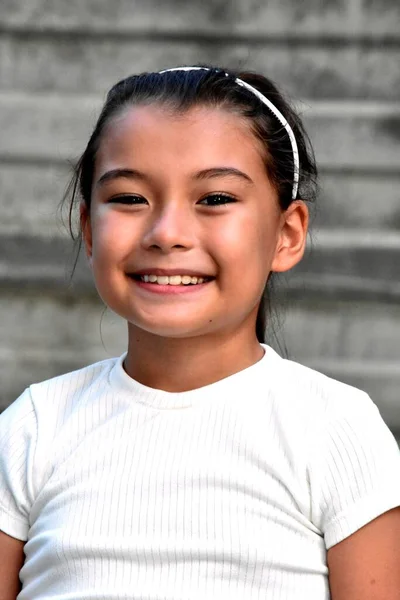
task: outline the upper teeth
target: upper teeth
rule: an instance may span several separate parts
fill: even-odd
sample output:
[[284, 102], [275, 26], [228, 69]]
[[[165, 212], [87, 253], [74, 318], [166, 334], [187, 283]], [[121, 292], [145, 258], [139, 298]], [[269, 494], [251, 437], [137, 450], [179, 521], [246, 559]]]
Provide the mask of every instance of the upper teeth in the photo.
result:
[[186, 275], [163, 276], [159, 276], [152, 274], [141, 275], [141, 279], [146, 282], [156, 283], [162, 285], [176, 285], [185, 284], [183, 285], [203, 283], [206, 278]]

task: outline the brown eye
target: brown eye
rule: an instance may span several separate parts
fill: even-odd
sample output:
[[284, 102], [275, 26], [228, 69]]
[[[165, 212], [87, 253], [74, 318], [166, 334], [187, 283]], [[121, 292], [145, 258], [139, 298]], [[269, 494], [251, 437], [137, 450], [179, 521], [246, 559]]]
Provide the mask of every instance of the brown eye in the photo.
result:
[[219, 194], [211, 194], [202, 199], [198, 204], [204, 204], [211, 207], [214, 206], [219, 206], [230, 203], [236, 202], [236, 199], [226, 194], [222, 194], [218, 193]]

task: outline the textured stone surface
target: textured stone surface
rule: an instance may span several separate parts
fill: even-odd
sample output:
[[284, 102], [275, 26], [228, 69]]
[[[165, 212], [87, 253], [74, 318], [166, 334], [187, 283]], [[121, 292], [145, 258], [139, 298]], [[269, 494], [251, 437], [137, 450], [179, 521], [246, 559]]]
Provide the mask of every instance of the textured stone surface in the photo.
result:
[[2, 389], [0, 395], [0, 409], [9, 404], [27, 385], [62, 373], [123, 352], [126, 348], [126, 325], [108, 309], [105, 313], [102, 303], [96, 298], [79, 298], [54, 296], [36, 291], [32, 294], [19, 290], [18, 296], [11, 290], [0, 295], [0, 320], [2, 324], [2, 333], [0, 345], [0, 375], [2, 382]]
[[[299, 105], [305, 124], [314, 143], [317, 159], [320, 165], [326, 169], [333, 168], [366, 168], [399, 170], [400, 118], [400, 102], [381, 105], [373, 103], [362, 106], [358, 103], [313, 102], [311, 106]], [[40, 159], [51, 161], [61, 161], [78, 155], [83, 151], [102, 104], [97, 96], [65, 97], [41, 95], [29, 96], [21, 94], [2, 94], [0, 98], [0, 127], [2, 134], [0, 141], [0, 157]]]
[[386, 232], [363, 232], [352, 230], [338, 230], [332, 231], [316, 232], [305, 258], [290, 273], [290, 277], [300, 291], [303, 287], [305, 293], [323, 290], [325, 295], [345, 294], [351, 292], [362, 297], [369, 296], [379, 298], [391, 297], [397, 298], [400, 291], [400, 267], [398, 259], [400, 251], [400, 235], [396, 233], [390, 234]]
[[228, 0], [209, 0], [205, 3], [198, 0], [188, 3], [181, 0], [167, 0], [161, 4], [158, 0], [150, 0], [144, 3], [130, 0], [115, 0], [111, 2], [88, 0], [71, 0], [67, 3], [54, 0], [3, 0], [1, 5], [0, 20], [3, 26], [26, 27], [27, 22], [33, 28], [108, 30], [113, 31], [135, 31], [147, 28], [154, 30], [172, 29], [176, 31], [194, 31], [202, 27], [209, 31], [236, 31], [291, 34], [300, 32], [306, 35], [321, 34], [355, 35], [361, 31], [379, 34], [399, 34], [400, 9], [398, 3], [393, 0], [310, 0], [293, 4], [287, 0], [251, 0], [232, 2]]
[[228, 39], [205, 43], [188, 38], [184, 39], [158, 40], [129, 38], [125, 39], [89, 38], [84, 34], [72, 40], [68, 34], [49, 36], [38, 35], [25, 36], [21, 34], [13, 35], [6, 33], [0, 36], [0, 90], [76, 93], [97, 93], [103, 95], [116, 81], [133, 73], [149, 70], [155, 70], [181, 64], [213, 63], [227, 67], [260, 71], [279, 83], [292, 97], [325, 98], [362, 98], [398, 100], [400, 93], [399, 47], [344, 45], [298, 43], [288, 45], [286, 39], [277, 42], [269, 41], [262, 42], [249, 38], [240, 42]]
[[46, 237], [66, 236], [66, 229], [63, 225], [58, 214], [58, 207], [63, 197], [70, 173], [68, 165], [26, 164], [22, 163], [6, 164], [0, 162], [0, 209], [1, 213], [0, 228], [0, 234], [17, 234]]
[[400, 168], [398, 173], [388, 174], [375, 171], [356, 174], [339, 172], [331, 174], [321, 173], [321, 189], [315, 224], [324, 227], [347, 227], [372, 229], [376, 228], [400, 230]]
[[31, 96], [10, 94], [0, 96], [0, 127], [2, 134], [0, 141], [0, 156], [26, 158], [33, 160], [39, 159], [51, 162], [63, 162], [68, 158], [76, 156], [82, 152], [86, 144], [93, 126], [98, 115], [101, 105], [98, 98], [88, 97], [76, 97], [70, 98], [42, 95]]
[[64, 294], [68, 292], [72, 283], [76, 284], [79, 295], [92, 294], [92, 287], [90, 274], [82, 251], [79, 264], [75, 272], [74, 282], [71, 281], [75, 254], [72, 243], [69, 239], [55, 238], [47, 238], [41, 239], [36, 237], [8, 236], [2, 235], [0, 239], [0, 285], [4, 290], [8, 287], [21, 290], [30, 288], [50, 292], [54, 290]]
[[314, 362], [331, 360], [335, 363], [343, 362], [342, 370], [346, 370], [346, 364], [354, 360], [360, 371], [363, 361], [376, 364], [385, 364], [392, 368], [400, 359], [400, 304], [378, 304], [365, 301], [349, 302], [321, 297], [317, 299], [303, 298], [288, 302], [285, 309], [287, 313], [283, 326], [286, 341], [293, 357], [310, 357]]

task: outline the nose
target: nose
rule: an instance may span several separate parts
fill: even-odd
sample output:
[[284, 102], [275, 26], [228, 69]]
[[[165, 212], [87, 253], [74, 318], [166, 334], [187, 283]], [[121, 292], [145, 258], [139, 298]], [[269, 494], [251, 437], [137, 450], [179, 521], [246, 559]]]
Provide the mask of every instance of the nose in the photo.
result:
[[190, 214], [190, 208], [181, 203], [175, 202], [171, 202], [165, 204], [157, 213], [153, 214], [149, 220], [142, 241], [143, 246], [147, 249], [158, 249], [165, 253], [170, 251], [175, 248], [184, 250], [192, 248], [194, 244], [194, 226], [193, 219]]

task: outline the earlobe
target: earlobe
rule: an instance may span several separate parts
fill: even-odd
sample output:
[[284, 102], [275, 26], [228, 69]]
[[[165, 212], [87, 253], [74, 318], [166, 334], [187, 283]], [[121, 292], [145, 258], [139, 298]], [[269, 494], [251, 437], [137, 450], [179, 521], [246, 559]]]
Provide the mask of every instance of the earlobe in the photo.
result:
[[309, 217], [308, 207], [303, 201], [299, 200], [292, 203], [282, 216], [282, 223], [273, 261], [272, 260], [271, 270], [277, 272], [284, 272], [289, 270], [299, 263], [303, 257], [306, 245]]
[[80, 209], [80, 223], [82, 235], [82, 239], [84, 244], [87, 257], [91, 266], [92, 258], [92, 231], [89, 211], [85, 204], [81, 202]]

